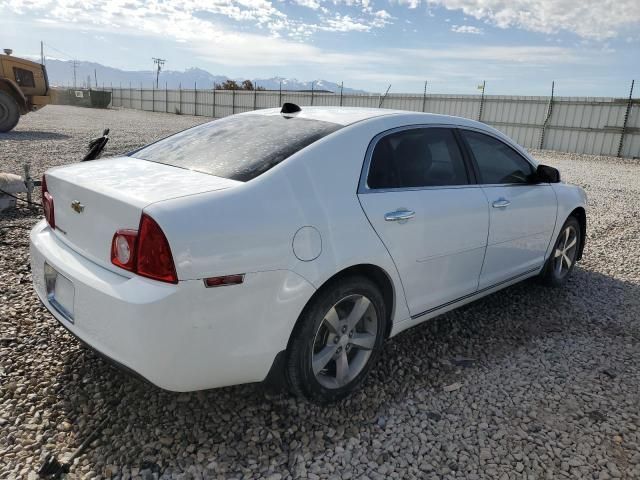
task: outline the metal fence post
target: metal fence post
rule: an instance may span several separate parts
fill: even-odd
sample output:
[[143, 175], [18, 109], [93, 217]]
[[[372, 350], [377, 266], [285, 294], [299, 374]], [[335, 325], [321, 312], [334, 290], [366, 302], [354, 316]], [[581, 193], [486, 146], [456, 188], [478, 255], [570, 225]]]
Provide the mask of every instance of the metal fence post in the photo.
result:
[[179, 113], [182, 114], [182, 94], [181, 81], [179, 84]]
[[197, 116], [197, 82], [194, 82], [194, 116]]
[[632, 80], [628, 99], [625, 114], [621, 133], [617, 153], [617, 157], [621, 157], [624, 144], [624, 137], [627, 129], [627, 125], [631, 110], [633, 102], [632, 98], [634, 86], [634, 80]]
[[311, 86], [311, 100], [310, 105], [313, 106], [314, 102], [314, 85], [315, 81], [312, 81]]
[[232, 114], [235, 114], [235, 89], [233, 89], [232, 92]]
[[343, 84], [344, 82], [342, 80], [340, 88], [340, 101], [339, 105], [342, 106], [343, 104]]
[[551, 95], [549, 101], [547, 112], [545, 119], [543, 123], [541, 133], [539, 145], [539, 149], [543, 149], [546, 130], [549, 123], [553, 111], [554, 99], [554, 86], [555, 82], [553, 80], [552, 82]]
[[282, 105], [282, 82], [280, 79], [279, 86], [279, 98], [278, 107], [281, 107]]
[[214, 82], [213, 93], [213, 97], [212, 114], [213, 118], [216, 118], [216, 86]]
[[381, 108], [391, 87], [391, 84], [390, 84], [387, 89], [385, 93], [380, 99], [378, 108]]
[[140, 110], [143, 110], [142, 91], [142, 81], [140, 84]]
[[156, 86], [152, 85], [152, 111], [155, 112], [155, 87]]
[[423, 99], [422, 108], [422, 112], [425, 112], [426, 104], [426, 94], [428, 81], [425, 81], [424, 86]]
[[168, 85], [166, 81], [165, 84], [165, 113], [168, 113]]
[[257, 87], [254, 83], [254, 90], [253, 107], [254, 112], [257, 108]]
[[482, 91], [481, 95], [479, 111], [478, 116], [478, 121], [481, 121], [482, 117], [483, 110], [485, 98], [485, 93], [486, 81], [483, 81], [482, 88], [481, 86]]

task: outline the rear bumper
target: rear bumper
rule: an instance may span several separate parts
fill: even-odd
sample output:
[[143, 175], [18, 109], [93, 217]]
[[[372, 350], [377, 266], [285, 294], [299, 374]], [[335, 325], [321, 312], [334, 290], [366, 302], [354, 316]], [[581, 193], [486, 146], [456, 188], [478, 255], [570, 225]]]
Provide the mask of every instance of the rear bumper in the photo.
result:
[[[99, 266], [74, 251], [58, 239], [43, 220], [31, 231], [31, 262], [34, 287], [42, 302], [57, 320], [75, 336], [96, 351], [160, 387], [171, 391], [191, 391], [264, 380], [277, 354], [286, 348], [290, 333], [301, 310], [315, 290], [311, 285], [293, 272], [281, 270], [246, 274], [243, 285], [207, 289], [201, 280], [180, 281], [176, 286], [139, 277], [125, 277]], [[45, 261], [73, 284], [73, 323], [69, 320], [47, 300], [44, 276]]]
[[36, 109], [40, 108], [51, 103], [51, 97], [49, 96], [31, 96], [30, 95], [29, 100], [32, 106]]

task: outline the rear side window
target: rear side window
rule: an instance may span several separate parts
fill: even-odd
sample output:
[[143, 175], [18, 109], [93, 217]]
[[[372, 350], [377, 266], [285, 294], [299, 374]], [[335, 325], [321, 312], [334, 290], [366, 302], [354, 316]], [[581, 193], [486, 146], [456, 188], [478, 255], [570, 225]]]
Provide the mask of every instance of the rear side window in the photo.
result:
[[197, 171], [225, 178], [246, 182], [262, 174], [300, 150], [342, 127], [338, 124], [302, 118], [286, 118], [279, 115], [243, 115], [227, 117], [195, 127], [166, 138], [133, 153], [132, 157]]
[[474, 156], [480, 172], [481, 183], [488, 184], [528, 183], [534, 172], [533, 166], [519, 154], [506, 144], [490, 136], [481, 133], [470, 131], [463, 131], [463, 134]]
[[393, 133], [382, 138], [377, 142], [372, 155], [367, 182], [368, 187], [372, 189], [405, 188], [418, 187], [463, 185], [469, 182], [463, 158], [452, 130], [444, 128], [417, 128]]
[[14, 73], [15, 80], [18, 85], [22, 87], [35, 87], [35, 84], [33, 72], [28, 70], [23, 69], [14, 67], [13, 69]]

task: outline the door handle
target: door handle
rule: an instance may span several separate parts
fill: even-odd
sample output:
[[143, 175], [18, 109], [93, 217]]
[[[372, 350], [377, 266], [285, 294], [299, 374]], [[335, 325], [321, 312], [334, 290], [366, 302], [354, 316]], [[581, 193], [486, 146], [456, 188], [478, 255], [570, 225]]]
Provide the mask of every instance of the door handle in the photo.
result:
[[386, 213], [384, 217], [386, 221], [398, 221], [402, 223], [414, 217], [416, 212], [410, 210], [404, 209], [400, 209], [395, 211]]
[[499, 199], [493, 202], [492, 205], [495, 208], [504, 208], [508, 207], [511, 203], [510, 201], [504, 198], [499, 198]]

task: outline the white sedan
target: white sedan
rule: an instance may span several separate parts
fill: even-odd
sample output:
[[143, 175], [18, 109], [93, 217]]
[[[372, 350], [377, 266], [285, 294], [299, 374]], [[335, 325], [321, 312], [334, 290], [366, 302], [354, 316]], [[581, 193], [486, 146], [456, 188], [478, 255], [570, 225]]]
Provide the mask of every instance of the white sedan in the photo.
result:
[[321, 404], [347, 396], [367, 376], [386, 338], [447, 311], [535, 275], [551, 286], [563, 283], [581, 257], [586, 233], [585, 193], [578, 187], [561, 182], [557, 169], [538, 164], [527, 152], [497, 130], [478, 122], [456, 117], [377, 109], [285, 106], [282, 110], [270, 109], [235, 115], [191, 128], [123, 156], [50, 169], [43, 177], [44, 218], [31, 232], [32, 272], [36, 293], [58, 321], [85, 344], [166, 390], [191, 391], [249, 382], [284, 380], [291, 391]]

